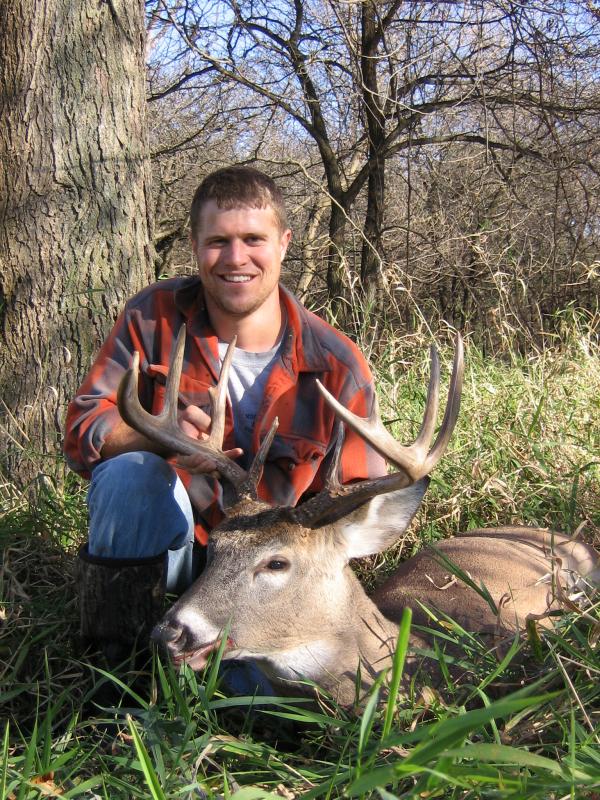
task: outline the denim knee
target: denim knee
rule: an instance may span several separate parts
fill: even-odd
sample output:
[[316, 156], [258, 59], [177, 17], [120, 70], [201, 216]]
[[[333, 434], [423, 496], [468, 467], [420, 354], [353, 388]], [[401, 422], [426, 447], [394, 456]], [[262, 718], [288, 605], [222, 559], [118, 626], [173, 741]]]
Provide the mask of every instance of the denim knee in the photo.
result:
[[169, 549], [179, 549], [193, 542], [194, 532], [193, 514], [189, 498], [176, 472], [163, 458], [149, 452], [137, 451], [123, 454], [99, 463], [94, 469], [88, 494], [88, 505], [90, 517], [89, 545], [91, 554], [111, 558], [142, 558], [156, 555]]

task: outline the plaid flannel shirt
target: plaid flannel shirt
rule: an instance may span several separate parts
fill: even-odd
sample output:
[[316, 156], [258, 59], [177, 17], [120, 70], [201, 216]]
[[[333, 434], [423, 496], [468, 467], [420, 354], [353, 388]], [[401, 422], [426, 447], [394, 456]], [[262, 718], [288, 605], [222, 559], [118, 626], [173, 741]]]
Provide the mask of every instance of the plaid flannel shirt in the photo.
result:
[[[67, 411], [65, 453], [69, 467], [87, 477], [100, 458], [103, 444], [120, 419], [116, 403], [117, 387], [136, 349], [140, 355], [139, 395], [142, 406], [155, 415], [162, 409], [167, 375], [177, 333], [183, 323], [188, 328], [180, 389], [180, 403], [193, 404], [209, 412], [208, 390], [219, 378], [218, 340], [206, 313], [200, 279], [194, 277], [170, 279], [151, 285], [129, 300]], [[316, 389], [316, 377], [342, 403], [360, 416], [368, 416], [374, 403], [374, 386], [370, 370], [359, 350], [349, 339], [303, 307], [282, 285], [279, 293], [287, 314], [287, 326], [280, 352], [268, 379], [253, 436], [254, 453], [277, 415], [280, 425], [268, 455], [258, 490], [260, 498], [272, 504], [294, 506], [305, 494], [320, 491], [333, 448], [335, 416]], [[341, 459], [342, 482], [385, 475], [385, 461], [351, 431], [347, 431]], [[218, 504], [219, 488], [215, 480], [213, 500], [206, 509], [197, 509], [196, 537], [206, 544], [207, 532], [223, 517]], [[235, 447], [232, 410], [227, 405], [224, 449]], [[186, 487], [191, 476], [182, 469], [176, 469]]]

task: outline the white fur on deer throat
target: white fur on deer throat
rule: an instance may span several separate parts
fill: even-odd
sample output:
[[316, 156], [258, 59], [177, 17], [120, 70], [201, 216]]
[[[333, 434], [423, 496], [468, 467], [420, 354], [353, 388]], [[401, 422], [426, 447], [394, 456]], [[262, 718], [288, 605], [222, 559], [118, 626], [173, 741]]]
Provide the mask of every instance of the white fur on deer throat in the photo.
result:
[[308, 644], [304, 644], [266, 656], [255, 656], [261, 667], [269, 677], [291, 680], [297, 680], [303, 678], [314, 680], [322, 678], [325, 673], [336, 670], [336, 650], [332, 643], [325, 640], [316, 640]]

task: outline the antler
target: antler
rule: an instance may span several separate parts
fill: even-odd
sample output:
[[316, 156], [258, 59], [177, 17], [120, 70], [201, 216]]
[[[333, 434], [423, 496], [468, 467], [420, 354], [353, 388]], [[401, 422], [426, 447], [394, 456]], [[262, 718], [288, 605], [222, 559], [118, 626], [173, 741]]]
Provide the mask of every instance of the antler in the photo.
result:
[[141, 406], [138, 395], [139, 352], [134, 352], [132, 364], [119, 383], [117, 402], [121, 416], [127, 424], [152, 441], [162, 445], [170, 452], [188, 455], [200, 453], [211, 458], [215, 463], [217, 471], [233, 485], [238, 499], [244, 496], [255, 498], [257, 485], [261, 475], [265, 459], [278, 425], [279, 420], [275, 419], [248, 472], [224, 454], [223, 445], [228, 376], [236, 341], [235, 337], [230, 343], [225, 356], [217, 385], [208, 389], [211, 408], [211, 429], [207, 440], [198, 440], [184, 433], [179, 427], [177, 417], [178, 393], [185, 347], [186, 327], [182, 324], [177, 337], [173, 359], [167, 378], [164, 407], [159, 415], [152, 415]]
[[361, 418], [343, 406], [317, 381], [319, 390], [335, 414], [388, 461], [398, 468], [399, 472], [376, 479], [366, 480], [345, 486], [340, 484], [338, 477], [341, 446], [343, 435], [340, 428], [334, 453], [323, 491], [290, 512], [293, 519], [306, 527], [317, 527], [343, 515], [374, 496], [407, 487], [429, 473], [439, 461], [445, 451], [457, 421], [460, 405], [464, 366], [463, 339], [457, 334], [453, 368], [443, 421], [435, 441], [430, 450], [438, 410], [440, 371], [438, 354], [434, 347], [431, 348], [431, 369], [425, 410], [419, 434], [413, 444], [407, 447], [399, 444], [386, 429], [381, 421], [377, 398], [369, 418]]

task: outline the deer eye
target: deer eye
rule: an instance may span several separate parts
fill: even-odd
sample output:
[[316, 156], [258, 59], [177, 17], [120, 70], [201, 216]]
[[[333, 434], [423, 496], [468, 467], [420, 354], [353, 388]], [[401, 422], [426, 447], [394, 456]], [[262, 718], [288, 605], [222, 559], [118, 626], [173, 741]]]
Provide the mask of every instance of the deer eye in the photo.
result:
[[279, 558], [274, 558], [269, 561], [267, 565], [267, 569], [275, 571], [279, 571], [284, 570], [288, 568], [289, 564], [286, 560]]

